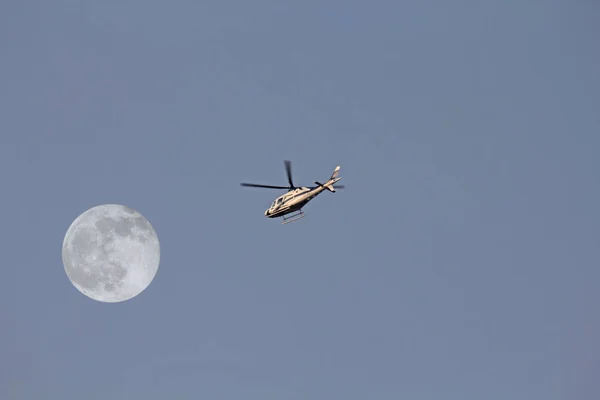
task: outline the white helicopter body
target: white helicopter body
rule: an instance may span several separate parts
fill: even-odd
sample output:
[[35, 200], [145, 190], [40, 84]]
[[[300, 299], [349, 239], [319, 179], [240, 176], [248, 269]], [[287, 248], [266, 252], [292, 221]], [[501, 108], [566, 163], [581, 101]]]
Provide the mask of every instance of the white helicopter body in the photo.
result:
[[340, 166], [336, 167], [333, 173], [326, 183], [322, 184], [318, 182], [314, 183], [318, 186], [310, 187], [294, 187], [291, 177], [291, 162], [286, 160], [285, 165], [290, 186], [276, 186], [242, 183], [241, 186], [257, 187], [277, 189], [289, 189], [288, 192], [276, 198], [268, 209], [263, 214], [269, 218], [274, 218], [283, 217], [282, 223], [288, 223], [304, 217], [302, 209], [305, 205], [325, 190], [335, 193], [337, 189], [345, 188], [342, 186], [333, 186], [342, 178], [338, 177]]

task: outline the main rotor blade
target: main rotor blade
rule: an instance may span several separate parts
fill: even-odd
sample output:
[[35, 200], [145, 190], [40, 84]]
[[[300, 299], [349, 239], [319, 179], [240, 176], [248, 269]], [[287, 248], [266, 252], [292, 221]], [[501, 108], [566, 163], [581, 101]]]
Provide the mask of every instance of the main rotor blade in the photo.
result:
[[291, 163], [291, 161], [287, 160], [284, 161], [284, 162], [286, 170], [288, 181], [290, 185], [290, 188], [295, 188], [295, 187], [292, 180]]
[[264, 185], [260, 184], [242, 183], [240, 184], [241, 186], [250, 187], [268, 188], [275, 189], [289, 189], [289, 187], [283, 186]]

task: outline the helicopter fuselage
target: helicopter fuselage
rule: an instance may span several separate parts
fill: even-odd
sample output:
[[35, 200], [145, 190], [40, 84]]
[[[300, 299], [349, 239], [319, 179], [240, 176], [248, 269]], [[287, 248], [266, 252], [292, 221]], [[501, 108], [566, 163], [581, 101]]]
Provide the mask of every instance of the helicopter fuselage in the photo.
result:
[[312, 188], [302, 187], [294, 189], [275, 199], [271, 205], [271, 207], [265, 211], [264, 215], [268, 218], [277, 218], [297, 211], [301, 209], [309, 202], [329, 187], [342, 178], [336, 178], [334, 179], [330, 179], [325, 185]]

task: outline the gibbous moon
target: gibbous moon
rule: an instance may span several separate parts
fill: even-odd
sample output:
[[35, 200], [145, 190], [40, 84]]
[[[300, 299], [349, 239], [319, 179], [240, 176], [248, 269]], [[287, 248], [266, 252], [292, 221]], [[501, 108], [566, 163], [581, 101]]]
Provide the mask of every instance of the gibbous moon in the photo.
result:
[[97, 301], [113, 303], [128, 300], [138, 295], [148, 287], [157, 273], [160, 261], [160, 247], [157, 235], [150, 223], [137, 211], [125, 206], [116, 204], [108, 204], [94, 207], [86, 211], [76, 218], [67, 231], [63, 241], [62, 258], [66, 274], [73, 285], [86, 296]]

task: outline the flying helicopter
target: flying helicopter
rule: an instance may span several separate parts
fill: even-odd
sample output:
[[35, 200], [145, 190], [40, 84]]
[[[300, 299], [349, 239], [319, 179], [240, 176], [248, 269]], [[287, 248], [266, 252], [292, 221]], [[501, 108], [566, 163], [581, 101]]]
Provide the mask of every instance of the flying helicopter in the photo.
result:
[[325, 190], [335, 193], [337, 189], [344, 189], [343, 185], [334, 186], [342, 177], [338, 177], [340, 166], [337, 166], [328, 180], [324, 184], [316, 181], [314, 183], [318, 186], [304, 187], [297, 187], [293, 184], [291, 169], [291, 161], [285, 159], [284, 163], [287, 175], [289, 186], [278, 186], [247, 183], [241, 183], [241, 186], [276, 189], [287, 189], [288, 192], [276, 198], [271, 205], [263, 214], [268, 218], [275, 218], [282, 217], [282, 224], [292, 222], [304, 217], [304, 213], [302, 209], [306, 204]]

